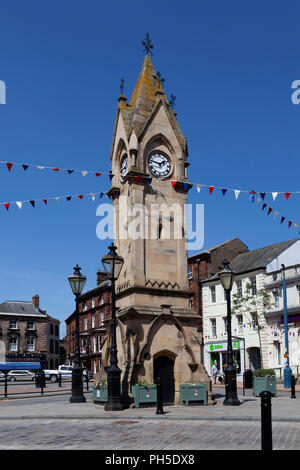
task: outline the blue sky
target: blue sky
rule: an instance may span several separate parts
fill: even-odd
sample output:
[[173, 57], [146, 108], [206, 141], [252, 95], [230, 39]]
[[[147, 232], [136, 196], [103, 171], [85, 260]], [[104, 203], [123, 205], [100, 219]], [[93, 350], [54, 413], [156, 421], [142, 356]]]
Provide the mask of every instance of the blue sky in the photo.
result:
[[[0, 160], [68, 168], [110, 171], [109, 157], [121, 76], [125, 79], [124, 93], [129, 99], [143, 63], [142, 39], [148, 31], [154, 44], [153, 63], [165, 79], [166, 95], [175, 94], [179, 124], [188, 141], [191, 182], [230, 188], [261, 191], [299, 191], [299, 138], [300, 106], [291, 102], [292, 82], [300, 78], [299, 46], [299, 24], [300, 5], [298, 1], [241, 2], [236, 0], [207, 2], [192, 1], [108, 2], [89, 0], [44, 0], [11, 1], [1, 5], [0, 24], [0, 79], [7, 84], [7, 103], [0, 106]], [[64, 334], [64, 321], [75, 307], [67, 279], [75, 263], [80, 264], [87, 277], [87, 289], [95, 287], [97, 269], [110, 241], [100, 241], [96, 236], [96, 204], [89, 199], [48, 203], [47, 208], [39, 203], [34, 209], [28, 204], [20, 210], [15, 206], [7, 211], [0, 205], [1, 248], [0, 299], [30, 300], [37, 292], [40, 296], [41, 307], [61, 320]], [[210, 196], [206, 187], [198, 196], [194, 187], [189, 194], [189, 202], [205, 204], [205, 248], [238, 236], [251, 249], [299, 236], [298, 232], [267, 215], [243, 193], [236, 201], [232, 193], [224, 197], [217, 190]], [[108, 177], [72, 175], [14, 167], [10, 173], [0, 164], [0, 202], [104, 191], [109, 189]], [[274, 204], [268, 196], [265, 202], [300, 226], [299, 196], [293, 194], [288, 201], [279, 196]]]

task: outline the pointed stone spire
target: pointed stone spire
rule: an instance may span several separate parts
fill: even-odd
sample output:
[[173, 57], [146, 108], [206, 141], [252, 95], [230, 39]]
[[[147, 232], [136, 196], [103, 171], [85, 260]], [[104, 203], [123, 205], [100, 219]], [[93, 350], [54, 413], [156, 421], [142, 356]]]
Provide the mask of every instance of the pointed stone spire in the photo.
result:
[[157, 77], [150, 55], [146, 54], [139, 77], [131, 98], [130, 104], [132, 111], [132, 123], [134, 123], [138, 135], [149, 117], [157, 101], [157, 95], [163, 96], [167, 103], [168, 101], [163, 88]]

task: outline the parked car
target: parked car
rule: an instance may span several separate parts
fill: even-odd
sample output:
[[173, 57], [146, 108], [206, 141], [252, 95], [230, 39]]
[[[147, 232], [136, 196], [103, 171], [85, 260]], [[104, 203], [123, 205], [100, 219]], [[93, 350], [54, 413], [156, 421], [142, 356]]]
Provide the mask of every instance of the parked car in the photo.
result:
[[[57, 382], [59, 379], [59, 375], [60, 373], [61, 377], [62, 380], [67, 379], [71, 380], [72, 378], [72, 373], [73, 367], [69, 365], [60, 365], [58, 369], [52, 370], [45, 369], [44, 371], [46, 379], [51, 381], [52, 382]], [[84, 370], [83, 371], [83, 376], [85, 377], [88, 371]]]
[[0, 373], [0, 381], [4, 381], [5, 379], [5, 374], [1, 372]]
[[18, 381], [34, 381], [35, 379], [35, 374], [32, 372], [28, 370], [13, 370], [9, 372], [8, 373], [8, 380], [13, 381], [11, 382]]

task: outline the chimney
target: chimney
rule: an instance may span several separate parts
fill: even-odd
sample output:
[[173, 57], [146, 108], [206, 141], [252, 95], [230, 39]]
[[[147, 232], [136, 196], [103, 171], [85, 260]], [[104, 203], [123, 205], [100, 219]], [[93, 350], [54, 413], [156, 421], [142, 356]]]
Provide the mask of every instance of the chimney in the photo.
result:
[[107, 280], [107, 275], [105, 271], [103, 271], [99, 270], [97, 273], [97, 286], [99, 286], [103, 281]]
[[34, 306], [38, 311], [39, 309], [39, 294], [38, 296], [37, 294], [32, 297], [32, 302]]

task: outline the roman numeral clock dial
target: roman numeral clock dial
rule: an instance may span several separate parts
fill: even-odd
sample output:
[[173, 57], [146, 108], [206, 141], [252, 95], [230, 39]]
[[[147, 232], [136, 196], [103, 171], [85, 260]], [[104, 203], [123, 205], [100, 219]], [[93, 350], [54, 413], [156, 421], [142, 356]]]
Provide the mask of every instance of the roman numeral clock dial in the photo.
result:
[[169, 177], [171, 173], [172, 169], [172, 167], [170, 159], [164, 154], [156, 151], [149, 154], [147, 164], [148, 162], [148, 167], [153, 176], [157, 178], [164, 179]]

